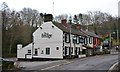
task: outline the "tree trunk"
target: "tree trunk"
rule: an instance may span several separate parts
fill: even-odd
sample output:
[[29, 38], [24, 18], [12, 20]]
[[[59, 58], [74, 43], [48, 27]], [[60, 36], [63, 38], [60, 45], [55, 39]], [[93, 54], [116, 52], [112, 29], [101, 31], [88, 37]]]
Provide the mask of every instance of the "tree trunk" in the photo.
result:
[[13, 39], [12, 37], [10, 41], [9, 52], [9, 56], [11, 53], [13, 41]]
[[12, 44], [10, 44], [9, 51], [9, 56], [11, 54]]

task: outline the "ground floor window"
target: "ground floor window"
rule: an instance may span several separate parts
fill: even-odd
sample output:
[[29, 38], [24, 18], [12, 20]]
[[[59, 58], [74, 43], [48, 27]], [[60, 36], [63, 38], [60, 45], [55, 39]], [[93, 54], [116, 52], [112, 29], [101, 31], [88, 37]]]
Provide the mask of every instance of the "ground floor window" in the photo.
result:
[[43, 53], [43, 49], [41, 53], [42, 55]]
[[82, 54], [86, 54], [86, 49], [82, 49]]
[[69, 47], [65, 46], [65, 55], [69, 55]]
[[38, 49], [35, 49], [35, 55], [38, 55]]
[[81, 54], [80, 47], [78, 52], [79, 56]]
[[72, 55], [73, 51], [73, 47], [69, 48], [71, 47], [68, 48], [72, 51], [70, 51]]
[[50, 53], [50, 48], [46, 48], [46, 54], [49, 55]]

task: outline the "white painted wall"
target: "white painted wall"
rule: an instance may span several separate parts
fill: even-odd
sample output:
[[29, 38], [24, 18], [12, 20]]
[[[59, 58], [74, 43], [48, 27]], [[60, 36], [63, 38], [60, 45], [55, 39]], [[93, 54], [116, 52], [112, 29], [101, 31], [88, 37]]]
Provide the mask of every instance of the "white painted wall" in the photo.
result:
[[[72, 55], [75, 55], [75, 47], [80, 47], [81, 52], [82, 50], [82, 45], [84, 45], [80, 43], [78, 44], [74, 44], [73, 42], [73, 38], [71, 41], [71, 47], [73, 48], [73, 52]], [[70, 43], [68, 43], [64, 42], [64, 46], [70, 47]], [[67, 55], [69, 55], [68, 52], [69, 54], [69, 49], [67, 49]], [[77, 48], [77, 52], [79, 49], [80, 48]], [[70, 36], [73, 37], [75, 35]], [[65, 35], [64, 34], [64, 36], [65, 36]], [[78, 55], [78, 52], [77, 53]]]
[[[34, 56], [32, 57], [39, 58], [56, 58], [63, 59], [63, 47], [62, 49], [63, 43], [63, 31], [61, 30], [57, 27], [51, 22], [46, 22], [40, 26], [42, 28], [38, 28], [33, 34], [34, 38], [34, 48], [38, 49], [38, 56]], [[52, 34], [51, 38], [42, 38], [42, 36], [41, 35], [45, 32], [51, 34]], [[50, 55], [46, 55], [46, 49], [47, 47], [50, 48]], [[59, 50], [56, 50], [56, 47], [59, 47]], [[43, 54], [41, 54], [41, 53], [43, 49]], [[54, 28], [51, 27], [54, 26]]]
[[[21, 46], [21, 44], [18, 44], [17, 47], [17, 58], [20, 58], [25, 59], [25, 54], [28, 54], [28, 50], [31, 50], [31, 54], [32, 52], [32, 43], [24, 47]], [[32, 57], [32, 54], [28, 56], [29, 59], [33, 58]]]
[[84, 55], [79, 55], [79, 59], [80, 58], [86, 57], [85, 53]]

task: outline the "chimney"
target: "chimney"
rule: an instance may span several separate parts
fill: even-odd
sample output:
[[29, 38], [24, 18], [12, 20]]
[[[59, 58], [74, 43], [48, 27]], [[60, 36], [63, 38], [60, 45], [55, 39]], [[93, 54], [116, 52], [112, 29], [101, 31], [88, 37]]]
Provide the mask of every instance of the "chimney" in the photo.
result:
[[18, 44], [17, 46], [17, 50], [21, 49], [22, 48], [22, 44]]
[[51, 14], [45, 14], [44, 17], [44, 22], [48, 22], [53, 20], [53, 15]]
[[67, 22], [67, 20], [66, 19], [62, 19], [61, 22], [62, 24], [66, 24]]
[[62, 19], [61, 22], [63, 25], [67, 27], [68, 26], [67, 21], [66, 19]]
[[81, 28], [80, 24], [76, 24], [76, 29], [80, 30]]

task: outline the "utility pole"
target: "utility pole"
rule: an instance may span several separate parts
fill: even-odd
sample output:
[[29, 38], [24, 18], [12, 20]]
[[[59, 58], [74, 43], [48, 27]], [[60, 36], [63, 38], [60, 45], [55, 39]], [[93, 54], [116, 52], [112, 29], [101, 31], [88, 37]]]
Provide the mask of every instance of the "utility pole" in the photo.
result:
[[111, 35], [111, 31], [110, 34], [110, 43], [109, 41], [110, 45], [109, 47], [111, 47], [108, 49], [111, 49], [112, 45], [111, 41], [112, 43]]
[[117, 28], [117, 45], [119, 45], [119, 32]]
[[116, 29], [117, 31], [117, 45], [119, 45], [119, 28], [120, 16], [120, 0], [118, 3], [118, 12], [117, 25]]

